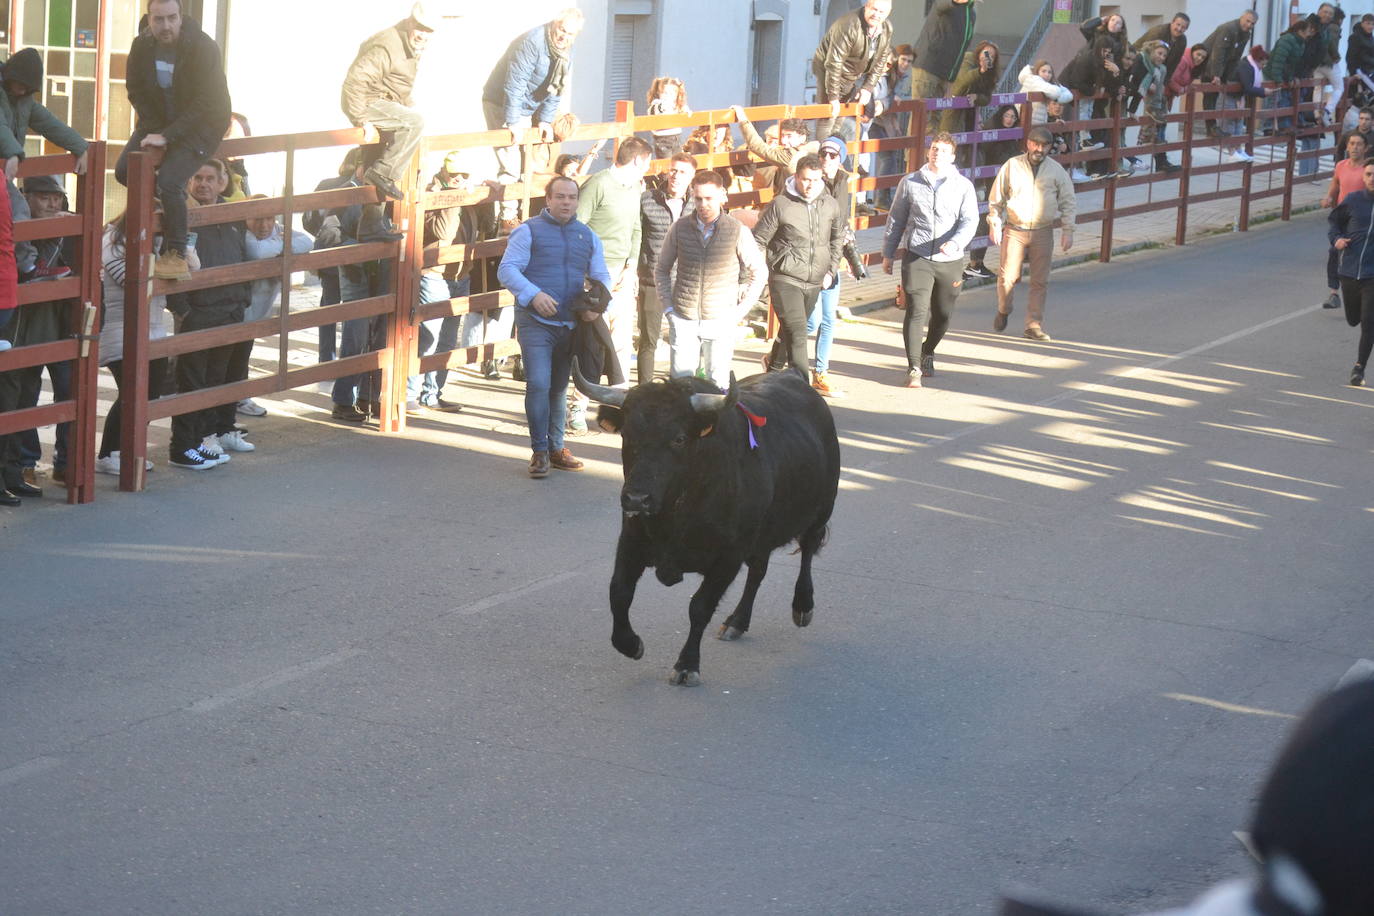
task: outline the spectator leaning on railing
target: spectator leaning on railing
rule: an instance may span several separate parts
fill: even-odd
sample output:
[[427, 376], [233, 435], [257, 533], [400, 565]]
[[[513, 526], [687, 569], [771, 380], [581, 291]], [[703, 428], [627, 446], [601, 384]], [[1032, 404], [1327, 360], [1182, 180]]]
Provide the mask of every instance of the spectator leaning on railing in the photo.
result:
[[[1211, 81], [1215, 83], [1231, 83], [1237, 79], [1237, 70], [1246, 52], [1258, 17], [1253, 11], [1245, 11], [1235, 20], [1220, 24], [1203, 43], [1209, 52], [1203, 73], [1194, 73], [1197, 79]], [[1213, 110], [1227, 105], [1226, 93], [1208, 93], [1203, 96], [1204, 109]], [[1207, 135], [1217, 140], [1230, 135], [1222, 129], [1216, 120], [1207, 120], [1206, 125]]]
[[[1143, 48], [1146, 43], [1153, 41], [1163, 42], [1168, 49], [1163, 63], [1168, 84], [1163, 100], [1163, 112], [1167, 116], [1174, 97], [1183, 93], [1174, 90], [1171, 80], [1179, 71], [1180, 66], [1189, 59], [1188, 42], [1186, 31], [1191, 21], [1187, 13], [1177, 12], [1168, 23], [1162, 23], [1147, 30], [1136, 42], [1137, 49]], [[1181, 167], [1170, 162], [1164, 152], [1154, 154], [1155, 171], [1176, 172]], [[1157, 142], [1167, 143], [1167, 123], [1158, 125]], [[1191, 82], [1191, 61], [1187, 70], [1188, 75], [1182, 86], [1186, 87]]]

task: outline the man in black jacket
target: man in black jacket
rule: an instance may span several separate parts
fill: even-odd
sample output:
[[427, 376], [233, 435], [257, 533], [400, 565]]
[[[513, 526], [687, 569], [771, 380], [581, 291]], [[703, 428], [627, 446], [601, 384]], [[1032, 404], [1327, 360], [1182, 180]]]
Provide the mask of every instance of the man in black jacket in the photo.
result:
[[[254, 447], [243, 439], [243, 430], [235, 426], [237, 399], [230, 399], [225, 404], [173, 416], [170, 459], [172, 465], [199, 471], [230, 460], [223, 448], [249, 452]], [[249, 283], [235, 283], [168, 296], [169, 308], [178, 318], [178, 333], [182, 333], [240, 323], [252, 296]], [[246, 375], [246, 350], [251, 352], [251, 342], [213, 347], [180, 355], [176, 361], [177, 392], [182, 393], [216, 386], [235, 380], [235, 375]], [[200, 227], [194, 247], [203, 269], [245, 262], [247, 258], [244, 223], [234, 222]], [[228, 180], [227, 167], [217, 159], [198, 167], [190, 182], [192, 195], [201, 206], [222, 202], [220, 195]], [[235, 362], [242, 363], [243, 372], [236, 371]]]
[[[773, 307], [780, 319], [781, 335], [790, 365], [805, 375], [809, 370], [807, 319], [817, 302], [822, 289], [830, 286], [839, 269], [846, 232], [846, 221], [835, 198], [827, 192], [822, 164], [818, 156], [808, 154], [797, 161], [795, 174], [787, 180], [783, 194], [775, 197], [762, 212], [754, 232], [757, 243], [764, 252], [769, 271], [769, 288]], [[781, 370], [784, 366], [773, 361], [770, 355], [763, 360], [768, 371]]]
[[972, 39], [977, 16], [973, 0], [935, 0], [926, 17], [921, 34], [916, 42], [911, 82], [911, 98], [927, 99], [944, 97], [948, 86], [956, 77], [964, 55]]
[[228, 128], [232, 108], [218, 47], [193, 20], [182, 15], [181, 0], [152, 0], [128, 55], [126, 89], [138, 123], [116, 165], [115, 176], [122, 185], [127, 183], [128, 153], [156, 149], [164, 149], [164, 158], [158, 170], [157, 191], [163, 207], [162, 221], [164, 244], [154, 268], [157, 279], [186, 280], [190, 275], [185, 256], [187, 232], [186, 183], [202, 163], [214, 153]]
[[671, 158], [669, 169], [641, 196], [641, 233], [638, 266], [639, 285], [638, 300], [637, 379], [641, 385], [654, 379], [657, 346], [661, 337], [664, 306], [658, 295], [655, 283], [655, 269], [663, 241], [672, 225], [691, 209], [687, 194], [697, 170], [696, 158], [686, 153], [679, 153]]

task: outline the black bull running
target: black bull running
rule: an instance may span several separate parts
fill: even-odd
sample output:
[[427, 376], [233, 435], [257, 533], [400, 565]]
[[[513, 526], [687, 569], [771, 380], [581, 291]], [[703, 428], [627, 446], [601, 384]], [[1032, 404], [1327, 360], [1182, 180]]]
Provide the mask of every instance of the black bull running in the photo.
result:
[[754, 600], [774, 550], [796, 540], [802, 557], [792, 603], [793, 622], [801, 628], [810, 624], [814, 605], [810, 563], [824, 542], [838, 487], [841, 454], [830, 409], [798, 371], [755, 375], [735, 383], [725, 395], [704, 379], [686, 378], [657, 381], [625, 391], [587, 383], [574, 364], [574, 381], [581, 392], [602, 404], [598, 420], [605, 429], [622, 434], [622, 525], [609, 592], [613, 620], [612, 643], [619, 652], [635, 660], [643, 656], [644, 644], [632, 627], [628, 616], [637, 583], [646, 568], [653, 566], [661, 583], [675, 586], [689, 572], [704, 576], [690, 603], [690, 631], [669, 680], [675, 684], [699, 685], [700, 641], [716, 607], [744, 564], [749, 576], [738, 604], [721, 628], [719, 638], [733, 640], [749, 629]]

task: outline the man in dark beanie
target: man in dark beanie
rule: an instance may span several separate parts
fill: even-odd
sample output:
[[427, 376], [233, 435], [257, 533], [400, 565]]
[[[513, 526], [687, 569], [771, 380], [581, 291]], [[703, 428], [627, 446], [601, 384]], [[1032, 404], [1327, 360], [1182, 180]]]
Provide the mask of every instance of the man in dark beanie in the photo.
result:
[[157, 174], [157, 192], [163, 207], [162, 222], [164, 243], [153, 272], [158, 279], [183, 280], [190, 278], [185, 252], [187, 236], [186, 182], [217, 149], [227, 129], [232, 109], [218, 46], [193, 19], [184, 16], [180, 0], [151, 0], [128, 55], [126, 89], [138, 122], [115, 167], [116, 180], [127, 185], [128, 156], [132, 152], [162, 149], [165, 153]]
[[14, 179], [19, 163], [24, 157], [24, 143], [30, 128], [52, 143], [63, 148], [77, 156], [76, 174], [85, 174], [87, 142], [77, 132], [54, 116], [37, 98], [42, 85], [44, 72], [41, 54], [35, 48], [24, 48], [13, 55], [0, 69], [5, 92], [0, 93], [0, 159], [4, 160], [5, 177], [10, 181]]

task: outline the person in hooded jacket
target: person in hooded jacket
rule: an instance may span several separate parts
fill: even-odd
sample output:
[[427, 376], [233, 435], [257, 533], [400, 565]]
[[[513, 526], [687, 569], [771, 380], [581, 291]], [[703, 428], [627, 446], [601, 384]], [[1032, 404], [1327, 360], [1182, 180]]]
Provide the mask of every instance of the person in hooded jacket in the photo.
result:
[[164, 246], [155, 263], [154, 276], [159, 279], [186, 280], [191, 276], [185, 254], [187, 242], [187, 184], [193, 174], [216, 151], [228, 127], [232, 107], [218, 45], [200, 27], [195, 20], [184, 15], [180, 0], [151, 0], [127, 57], [126, 89], [137, 118], [136, 127], [114, 167], [116, 180], [127, 185], [128, 158], [131, 153], [160, 149], [165, 153], [157, 171], [156, 192], [163, 206]]
[[[847, 223], [837, 200], [826, 189], [823, 166], [818, 156], [809, 153], [796, 162], [794, 175], [787, 179], [784, 191], [764, 208], [754, 232], [755, 239], [762, 250], [770, 273], [768, 282], [772, 303], [780, 319], [781, 333], [790, 365], [805, 375], [809, 367], [807, 318], [817, 303], [821, 290], [831, 284], [840, 267]], [[784, 366], [774, 362], [770, 354], [763, 358], [767, 371], [782, 370]]]
[[1347, 43], [1346, 58], [1347, 69], [1351, 75], [1361, 72], [1374, 76], [1374, 14], [1366, 12], [1354, 26]]
[[0, 159], [4, 160], [5, 178], [12, 181], [16, 174], [19, 162], [24, 158], [25, 141], [30, 128], [52, 143], [77, 156], [75, 173], [85, 174], [88, 143], [76, 131], [52, 114], [37, 98], [43, 83], [44, 71], [42, 55], [35, 48], [24, 48], [13, 55], [0, 69], [4, 90], [0, 95]]
[[938, 132], [956, 133], [975, 129], [978, 110], [989, 104], [1001, 74], [1000, 51], [995, 43], [985, 40], [964, 56], [961, 69], [950, 89], [951, 97], [965, 96], [973, 107], [965, 109], [946, 109], [942, 112], [938, 125]]
[[1361, 328], [1356, 362], [1349, 375], [1349, 385], [1362, 386], [1369, 356], [1374, 347], [1374, 238], [1370, 237], [1374, 224], [1374, 163], [1365, 164], [1363, 172], [1364, 189], [1350, 193], [1333, 209], [1328, 218], [1328, 237], [1333, 247], [1340, 253], [1338, 268], [1346, 320], [1350, 326]]

